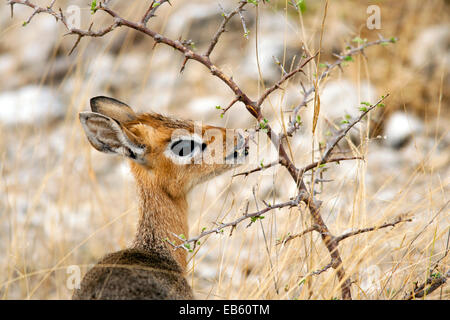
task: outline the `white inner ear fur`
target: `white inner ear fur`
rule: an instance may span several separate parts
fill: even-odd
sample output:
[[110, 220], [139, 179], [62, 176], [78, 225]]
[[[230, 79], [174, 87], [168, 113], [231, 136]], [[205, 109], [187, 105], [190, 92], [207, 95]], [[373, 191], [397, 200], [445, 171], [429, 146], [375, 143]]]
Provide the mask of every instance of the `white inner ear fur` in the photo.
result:
[[190, 135], [182, 135], [171, 138], [173, 139], [167, 145], [166, 149], [163, 154], [173, 162], [173, 163], [181, 165], [193, 163], [193, 158], [196, 163], [201, 163], [202, 157], [202, 152], [201, 148], [195, 148], [193, 152], [186, 156], [180, 156], [174, 153], [171, 149], [172, 145], [177, 142], [181, 140], [193, 140], [200, 145], [204, 143], [200, 136], [194, 133]]
[[[143, 160], [141, 156], [145, 154], [145, 148], [134, 144], [125, 134], [119, 124], [112, 119], [106, 116], [100, 114], [88, 112], [80, 113], [80, 121], [89, 140], [94, 147], [100, 151], [107, 153], [114, 153], [129, 157], [138, 162], [142, 162]], [[88, 121], [91, 119], [96, 121]], [[114, 133], [112, 137], [110, 133]]]

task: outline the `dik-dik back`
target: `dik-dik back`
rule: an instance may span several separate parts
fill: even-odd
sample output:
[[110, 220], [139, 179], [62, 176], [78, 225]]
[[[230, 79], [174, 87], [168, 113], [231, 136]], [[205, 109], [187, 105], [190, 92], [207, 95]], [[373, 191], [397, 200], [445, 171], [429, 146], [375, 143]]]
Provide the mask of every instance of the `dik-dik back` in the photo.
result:
[[143, 299], [164, 300], [193, 299], [193, 295], [190, 287], [184, 277], [183, 271], [176, 261], [169, 255], [164, 255], [158, 252], [146, 251], [135, 249], [128, 249], [109, 254], [102, 259], [95, 267], [88, 272], [84, 278], [80, 289], [75, 292], [73, 299]]
[[187, 213], [187, 193], [196, 185], [241, 164], [248, 154], [247, 141], [240, 132], [212, 126], [199, 126], [190, 121], [177, 120], [153, 113], [137, 114], [127, 105], [114, 99], [105, 97], [98, 97], [91, 99], [91, 112], [80, 112], [80, 120], [87, 137], [93, 147], [102, 152], [120, 155], [129, 159], [130, 169], [135, 178], [138, 190], [140, 215], [135, 238], [131, 248], [107, 255], [83, 277], [80, 289], [74, 292], [73, 299], [193, 299], [192, 292], [184, 277], [186, 265], [186, 251], [180, 249], [175, 251], [170, 244], [179, 241], [176, 235], [188, 236]]

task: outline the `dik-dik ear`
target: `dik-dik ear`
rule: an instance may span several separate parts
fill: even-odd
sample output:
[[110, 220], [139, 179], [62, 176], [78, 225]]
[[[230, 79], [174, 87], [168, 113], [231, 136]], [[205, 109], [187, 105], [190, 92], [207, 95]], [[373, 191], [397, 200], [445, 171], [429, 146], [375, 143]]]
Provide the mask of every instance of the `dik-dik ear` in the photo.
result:
[[84, 130], [89, 141], [94, 148], [102, 152], [118, 154], [130, 158], [139, 163], [144, 163], [145, 161], [144, 155], [146, 150], [146, 147], [137, 143], [137, 139], [135, 135], [120, 124], [120, 123], [109, 117], [98, 113], [88, 112], [80, 112], [79, 117]]
[[124, 122], [129, 121], [136, 119], [136, 115], [132, 108], [126, 104], [115, 99], [103, 96], [98, 96], [90, 99], [91, 111], [102, 114], [107, 116], [120, 122]]

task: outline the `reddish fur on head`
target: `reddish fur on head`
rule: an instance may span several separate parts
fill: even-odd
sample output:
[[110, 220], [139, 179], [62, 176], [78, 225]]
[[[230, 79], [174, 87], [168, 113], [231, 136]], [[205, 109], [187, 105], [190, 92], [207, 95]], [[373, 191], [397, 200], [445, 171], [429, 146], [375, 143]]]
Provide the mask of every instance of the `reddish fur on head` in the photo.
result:
[[[245, 158], [246, 150], [242, 136], [233, 130], [210, 126], [200, 126], [191, 121], [174, 119], [154, 113], [137, 114], [127, 105], [115, 99], [104, 97], [96, 97], [90, 100], [92, 112], [80, 112], [80, 119], [88, 139], [94, 148], [102, 152], [119, 154], [130, 159], [130, 168], [137, 182], [139, 191], [141, 217], [135, 242], [135, 246], [147, 249], [167, 249], [167, 243], [163, 243], [164, 237], [176, 241], [172, 234], [188, 236], [186, 194], [196, 185], [237, 165], [231, 161]], [[180, 265], [185, 266], [185, 250], [177, 250], [174, 255]]]

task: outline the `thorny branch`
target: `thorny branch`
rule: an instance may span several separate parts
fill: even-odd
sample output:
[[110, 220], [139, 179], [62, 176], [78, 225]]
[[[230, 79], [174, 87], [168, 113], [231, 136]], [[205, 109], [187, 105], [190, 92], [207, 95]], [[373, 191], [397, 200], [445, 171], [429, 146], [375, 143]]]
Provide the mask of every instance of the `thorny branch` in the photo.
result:
[[[409, 218], [404, 218], [400, 216], [394, 221], [389, 223], [385, 223], [379, 226], [364, 228], [348, 232], [343, 234], [339, 236], [333, 236], [333, 240], [337, 243], [341, 242], [341, 241], [346, 239], [360, 234], [369, 232], [389, 227], [395, 227], [397, 224], [405, 222], [410, 222], [413, 220]], [[285, 239], [277, 241], [277, 244], [285, 244], [289, 241], [303, 236], [306, 234], [316, 231], [321, 233], [320, 226], [314, 225], [309, 228], [305, 230], [300, 233], [292, 235], [288, 235]]]
[[150, 18], [154, 17], [157, 9], [164, 3], [167, 2], [170, 4], [171, 3], [167, 0], [153, 0], [150, 5], [143, 17], [142, 16], [141, 22], [144, 26], [146, 25]]
[[213, 37], [207, 50], [205, 54], [205, 56], [209, 57], [216, 45], [218, 41], [220, 36], [226, 31], [226, 26], [233, 16], [240, 13], [243, 9], [247, 2], [245, 1], [241, 1], [239, 6], [231, 12], [227, 14], [222, 7], [222, 15], [224, 18], [219, 28]]
[[324, 152], [323, 152], [321, 160], [319, 164], [321, 164], [328, 160], [332, 153], [332, 152], [339, 142], [339, 141], [343, 139], [352, 128], [358, 123], [371, 111], [382, 103], [389, 95], [389, 94], [384, 95], [379, 101], [374, 104], [370, 106], [364, 111], [358, 117], [347, 124], [342, 130], [338, 131], [337, 135], [333, 139], [327, 143], [327, 146]]
[[[93, 31], [91, 25], [88, 30], [73, 28], [69, 25], [61, 9], [57, 12], [52, 9], [54, 1], [49, 6], [44, 8], [36, 5], [28, 0], [6, 0], [11, 7], [12, 14], [14, 4], [21, 4], [34, 10], [27, 22], [28, 24], [36, 14], [47, 13], [63, 24], [68, 31], [67, 35], [76, 35], [77, 39], [71, 52], [77, 47], [83, 37], [100, 37], [119, 27], [127, 27], [146, 34], [155, 41], [155, 45], [161, 43], [169, 46], [183, 54], [184, 58], [182, 70], [186, 64], [188, 60], [195, 60], [203, 65], [216, 77], [232, 90], [236, 98], [230, 103], [229, 108], [237, 102], [242, 102], [248, 111], [260, 125], [264, 125], [264, 130], [271, 141], [278, 149], [279, 157], [279, 164], [285, 167], [296, 184], [298, 191], [297, 199], [280, 204], [272, 206], [251, 214], [247, 214], [235, 221], [221, 224], [215, 229], [203, 232], [197, 237], [189, 239], [187, 244], [196, 243], [198, 239], [212, 233], [216, 233], [227, 227], [234, 227], [243, 220], [259, 217], [264, 213], [274, 209], [289, 206], [296, 206], [301, 202], [305, 203], [320, 234], [325, 245], [331, 256], [330, 266], [334, 268], [340, 284], [343, 299], [351, 299], [350, 280], [346, 275], [338, 248], [338, 242], [331, 234], [321, 216], [320, 211], [321, 202], [315, 199], [309, 192], [303, 180], [304, 169], [298, 170], [288, 155], [281, 141], [286, 136], [282, 133], [277, 134], [273, 131], [270, 125], [263, 116], [261, 107], [268, 95], [279, 88], [284, 81], [302, 71], [302, 67], [314, 57], [310, 57], [299, 67], [288, 74], [284, 74], [280, 80], [264, 92], [257, 100], [253, 100], [246, 95], [232, 77], [227, 76], [224, 72], [211, 62], [210, 56], [225, 28], [229, 20], [238, 13], [242, 23], [247, 38], [248, 32], [242, 12], [249, 1], [240, 1], [238, 6], [229, 14], [224, 13], [224, 20], [212, 39], [210, 44], [205, 54], [194, 52], [184, 41], [170, 39], [147, 27], [148, 20], [155, 15], [156, 10], [164, 3], [169, 1], [153, 1], [140, 21], [134, 22], [123, 18], [108, 6], [109, 1], [99, 1], [95, 8], [91, 8], [93, 12], [103, 11], [113, 18], [113, 23], [107, 27], [98, 31]], [[320, 75], [319, 81], [326, 77], [332, 69], [342, 64], [348, 57], [363, 52], [364, 48], [377, 44], [383, 44], [396, 41], [392, 40], [381, 39], [378, 41], [365, 43], [357, 48], [353, 48], [341, 56]], [[286, 135], [291, 136], [297, 127], [296, 122], [296, 116], [301, 106], [307, 103], [309, 95], [313, 92], [315, 88], [305, 91], [304, 100], [294, 111]], [[325, 152], [319, 164], [328, 160], [329, 156], [339, 140], [349, 131], [347, 129], [336, 143], [330, 145], [329, 152]]]
[[[301, 200], [300, 195], [298, 197], [292, 200], [285, 202], [273, 205], [267, 205], [266, 208], [260, 210], [256, 212], [250, 213], [245, 213], [239, 218], [231, 222], [225, 223], [219, 223], [217, 227], [211, 230], [203, 231], [197, 236], [186, 240], [176, 235], [179, 239], [183, 241], [181, 244], [177, 245], [169, 242], [174, 248], [174, 249], [183, 248], [187, 251], [195, 249], [196, 246], [201, 238], [211, 234], [217, 234], [221, 233], [224, 228], [230, 227], [234, 230], [238, 224], [246, 220], [251, 219], [250, 224], [246, 226], [248, 227], [254, 222], [258, 219], [261, 219], [263, 214], [272, 210], [277, 209], [288, 207], [292, 208], [298, 206]], [[192, 249], [191, 248], [190, 243], [194, 244]]]

